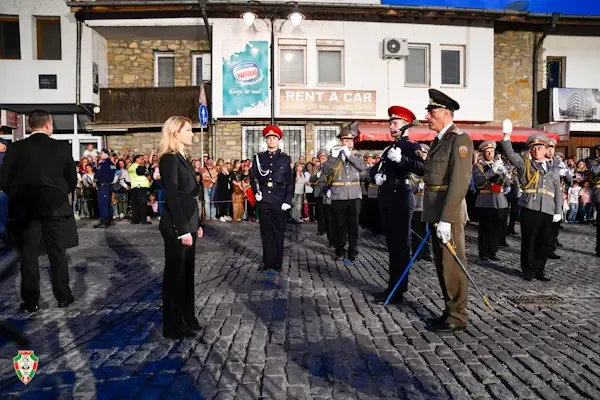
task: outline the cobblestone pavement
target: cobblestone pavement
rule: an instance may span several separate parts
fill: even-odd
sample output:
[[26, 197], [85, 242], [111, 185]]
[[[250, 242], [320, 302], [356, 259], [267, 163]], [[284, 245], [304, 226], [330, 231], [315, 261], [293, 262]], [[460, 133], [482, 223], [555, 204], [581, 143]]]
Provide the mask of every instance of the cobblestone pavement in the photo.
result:
[[[315, 225], [288, 225], [283, 273], [277, 276], [258, 271], [262, 253], [256, 224], [210, 224], [197, 248], [196, 303], [201, 323], [205, 325], [203, 340], [167, 340], [160, 335], [161, 317], [162, 241], [155, 225], [137, 228], [123, 222], [108, 230], [93, 230], [88, 222], [80, 224], [80, 247], [71, 250], [71, 283], [77, 301], [68, 309], [58, 309], [50, 288], [48, 262], [42, 257], [42, 311], [32, 315], [18, 313], [20, 279], [17, 274], [0, 284], [0, 318], [8, 318], [27, 332], [39, 361], [38, 373], [27, 386], [17, 380], [11, 361], [18, 349], [12, 343], [0, 347], [0, 398], [41, 399], [65, 398], [308, 399], [480, 399], [600, 399], [600, 261], [594, 255], [593, 227], [566, 225], [560, 235], [562, 260], [548, 262], [549, 283], [522, 281], [518, 267], [518, 237], [509, 237], [510, 247], [501, 249], [502, 262], [480, 265], [476, 257], [476, 229], [468, 228], [468, 240], [470, 271], [496, 308], [491, 314], [472, 289], [470, 303], [471, 324], [467, 332], [440, 335], [424, 331], [425, 318], [440, 313], [441, 297], [432, 263], [419, 262], [410, 273], [410, 292], [404, 304], [385, 308], [371, 302], [371, 293], [385, 287], [387, 259], [383, 240], [361, 231], [361, 254], [353, 265], [333, 260], [323, 238], [315, 236]], [[515, 298], [523, 294], [555, 296], [546, 298]]]

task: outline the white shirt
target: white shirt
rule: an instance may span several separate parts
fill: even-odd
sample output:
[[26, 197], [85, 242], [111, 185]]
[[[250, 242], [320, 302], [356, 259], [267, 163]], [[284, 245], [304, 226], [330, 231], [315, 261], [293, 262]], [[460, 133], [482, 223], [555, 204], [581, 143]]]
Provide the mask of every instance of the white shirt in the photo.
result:
[[90, 151], [86, 149], [83, 153], [83, 157], [87, 157], [86, 158], [90, 156], [95, 157], [97, 157], [97, 151], [96, 149], [92, 149], [92, 151]]
[[450, 122], [450, 123], [443, 127], [441, 131], [438, 133], [437, 137], [438, 141], [442, 139], [447, 130], [454, 124], [454, 122]]
[[579, 202], [579, 194], [581, 190], [581, 187], [572, 187], [568, 189], [569, 203], [574, 204], [578, 204]]

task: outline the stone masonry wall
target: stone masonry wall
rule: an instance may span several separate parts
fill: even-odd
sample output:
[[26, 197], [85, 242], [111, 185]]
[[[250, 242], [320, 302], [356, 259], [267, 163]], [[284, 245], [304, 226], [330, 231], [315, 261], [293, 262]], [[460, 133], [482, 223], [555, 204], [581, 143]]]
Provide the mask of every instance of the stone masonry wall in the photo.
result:
[[[143, 133], [131, 133], [123, 135], [111, 135], [107, 137], [108, 147], [111, 151], [115, 151], [120, 154], [124, 154], [129, 150], [132, 154], [137, 153], [149, 154], [154, 146], [157, 150], [161, 134], [160, 132], [145, 132]], [[204, 131], [204, 152], [201, 148], [200, 129], [194, 129], [195, 134], [191, 148], [188, 151], [188, 155], [192, 158], [200, 158], [202, 154], [210, 154], [211, 145], [210, 140], [210, 132]]]
[[190, 86], [192, 82], [192, 54], [209, 50], [208, 41], [176, 40], [109, 40], [107, 44], [108, 72], [109, 87], [129, 86], [152, 87], [154, 83], [154, 52], [171, 52], [175, 54], [175, 86]]
[[[508, 31], [501, 33], [496, 33], [494, 40], [495, 88], [494, 96], [495, 100], [494, 123], [497, 124], [509, 117], [517, 127], [532, 127], [533, 74], [533, 55], [534, 47], [539, 35], [532, 32], [524, 32]], [[544, 59], [543, 50], [540, 52], [538, 90], [542, 89], [544, 65], [542, 61]]]

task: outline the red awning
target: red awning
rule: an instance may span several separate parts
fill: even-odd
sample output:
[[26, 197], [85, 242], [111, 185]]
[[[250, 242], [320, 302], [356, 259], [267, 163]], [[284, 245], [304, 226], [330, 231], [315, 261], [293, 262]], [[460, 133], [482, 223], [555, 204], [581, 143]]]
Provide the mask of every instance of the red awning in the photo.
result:
[[[375, 124], [359, 123], [358, 128], [358, 135], [354, 143], [365, 141], [388, 142], [393, 142], [394, 140], [389, 132], [389, 128], [388, 124]], [[466, 127], [459, 124], [459, 128], [469, 135], [473, 141], [483, 141], [487, 140], [498, 141], [502, 139], [503, 135], [501, 126], [484, 126]], [[547, 133], [540, 129], [528, 128], [514, 128], [511, 138], [511, 142], [526, 142], [527, 138], [534, 134], [543, 134], [550, 138], [560, 140], [560, 134]], [[432, 141], [435, 137], [437, 133], [425, 127], [414, 127], [409, 129], [409, 139], [414, 141], [427, 142]]]

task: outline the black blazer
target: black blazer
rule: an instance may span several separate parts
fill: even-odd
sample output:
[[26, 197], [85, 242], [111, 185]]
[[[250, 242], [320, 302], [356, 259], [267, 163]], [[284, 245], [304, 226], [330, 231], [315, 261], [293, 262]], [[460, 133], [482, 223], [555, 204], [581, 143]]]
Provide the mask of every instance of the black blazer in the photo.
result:
[[77, 174], [75, 164], [68, 144], [51, 138], [44, 133], [40, 132], [32, 135], [28, 138], [14, 143], [8, 146], [0, 173], [0, 188], [9, 195], [9, 218], [64, 216], [73, 216], [73, 210], [67, 196], [75, 189], [77, 182]]
[[165, 208], [160, 221], [160, 229], [167, 232], [171, 232], [178, 237], [188, 233], [195, 235], [198, 229], [201, 225], [198, 201], [199, 186], [196, 180], [196, 174], [191, 164], [179, 153], [169, 153], [163, 155], [159, 162], [159, 166], [162, 183], [165, 195]]

